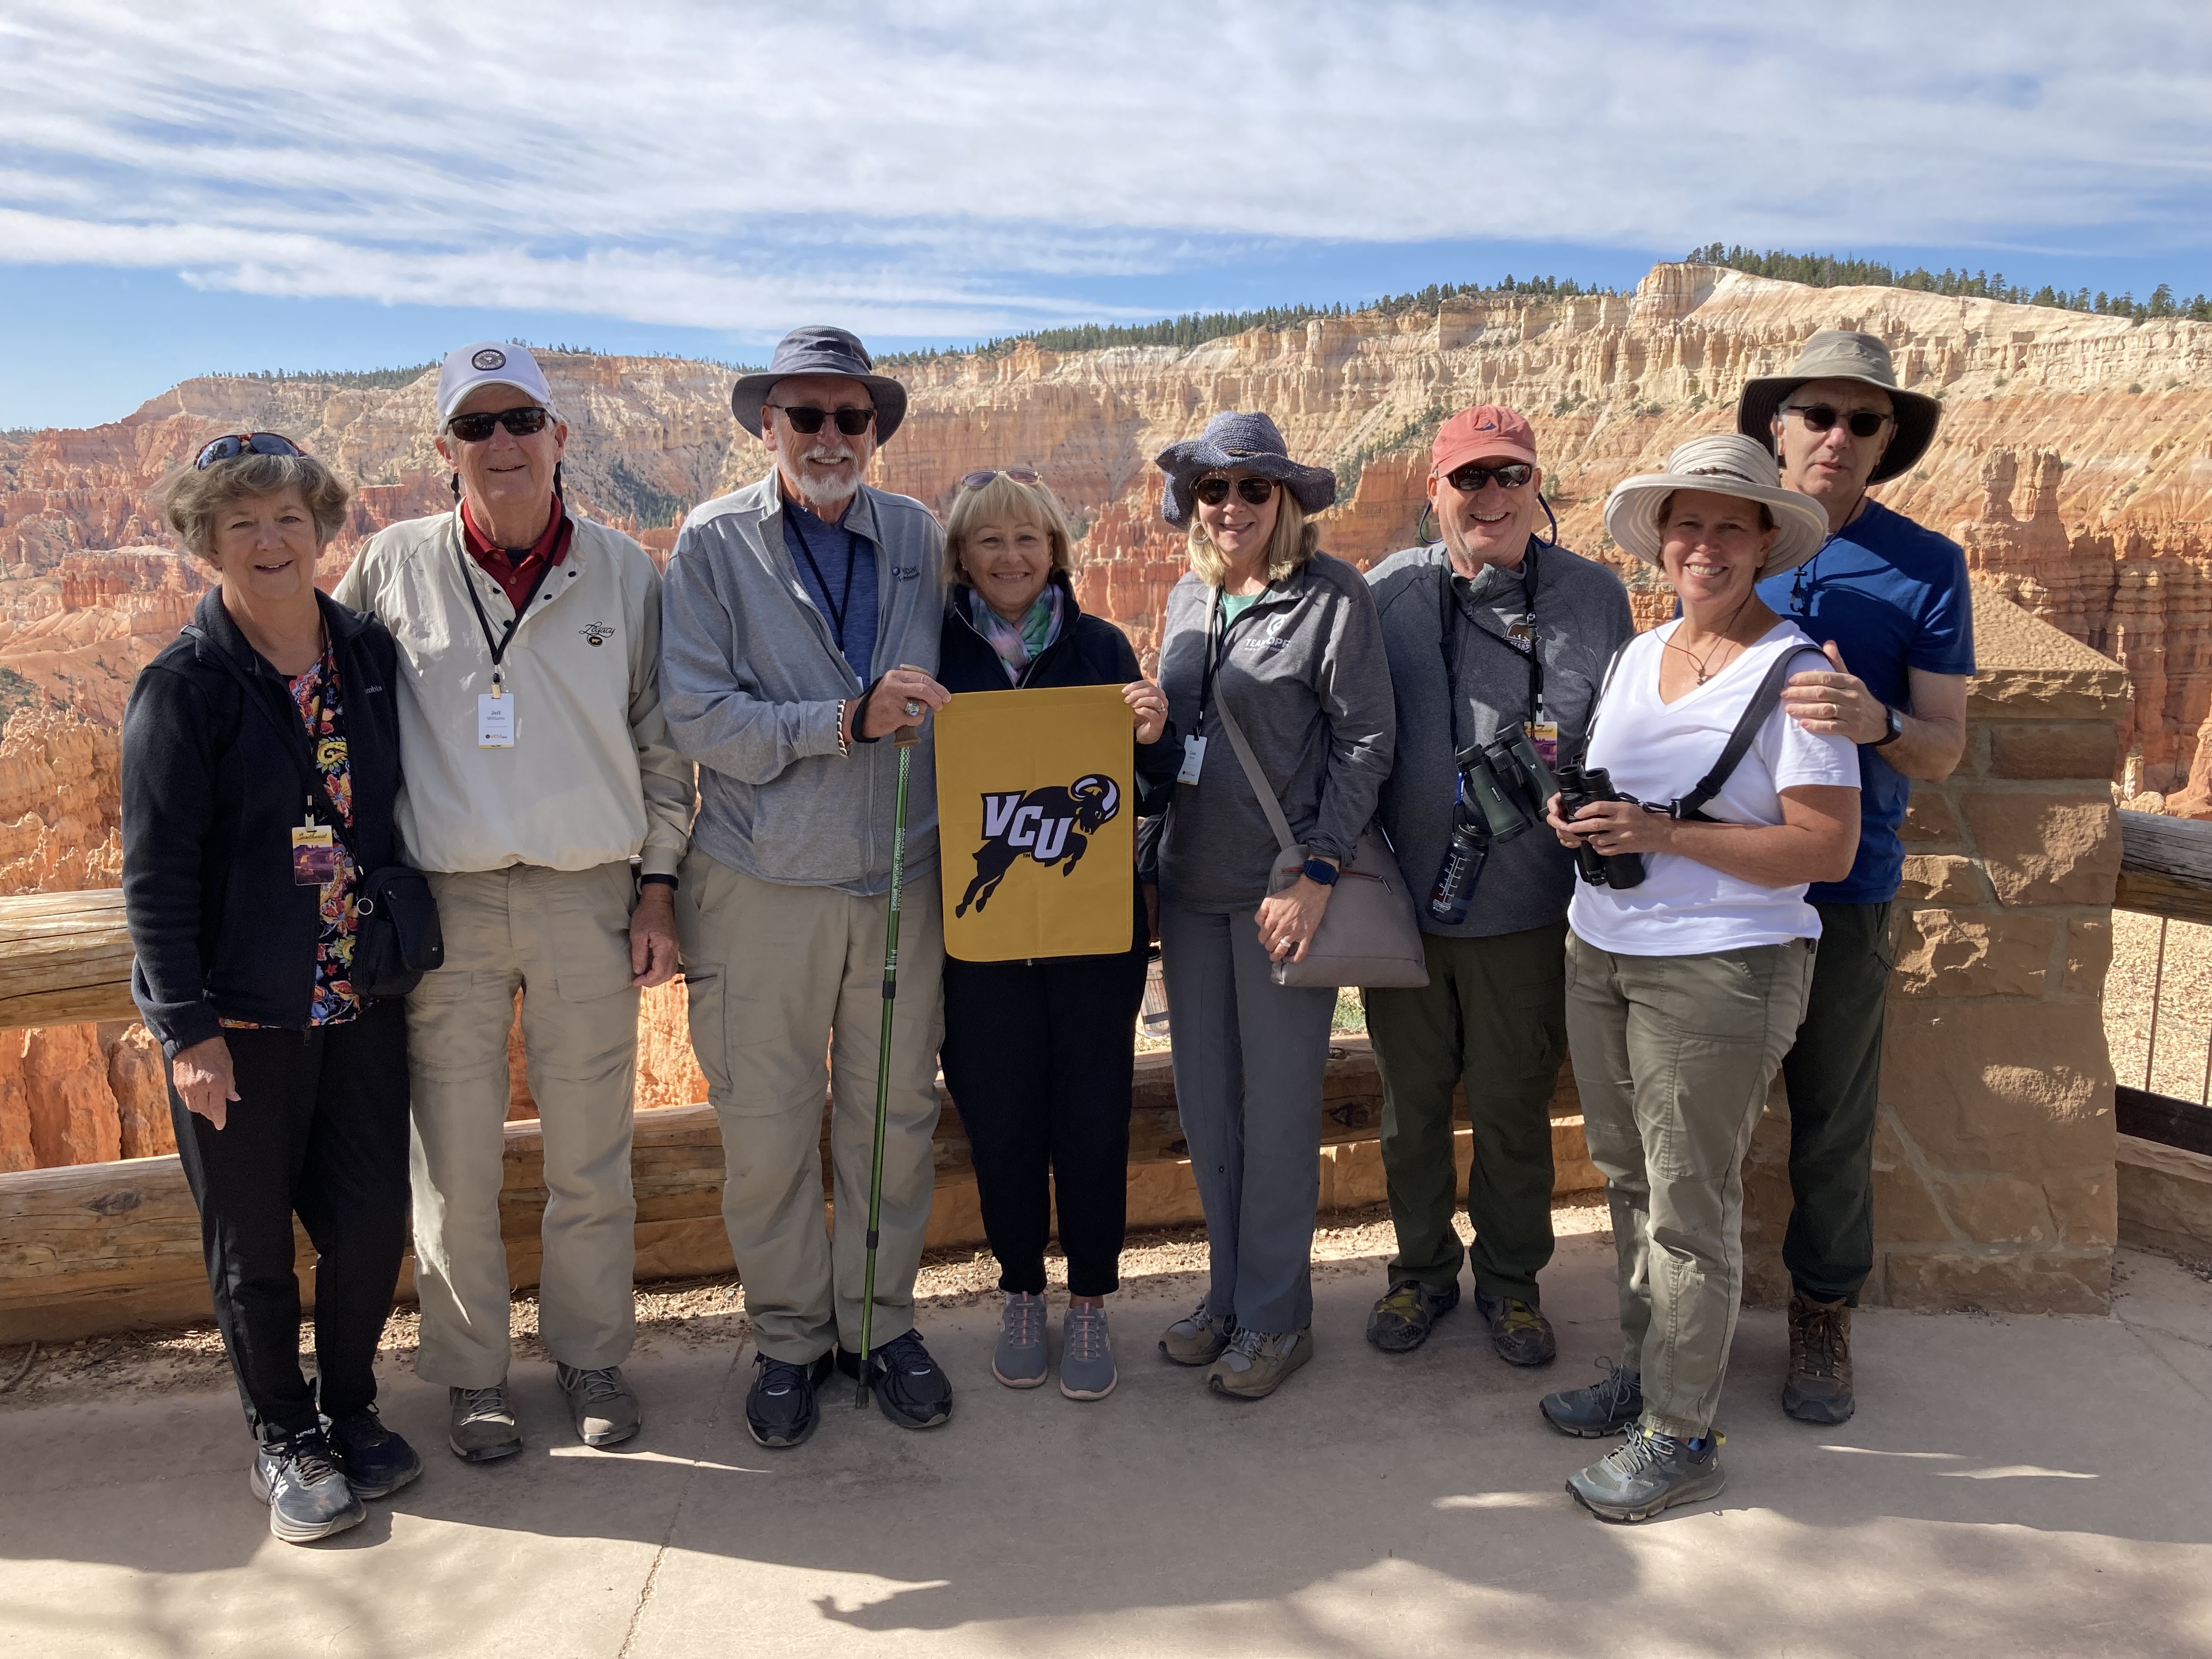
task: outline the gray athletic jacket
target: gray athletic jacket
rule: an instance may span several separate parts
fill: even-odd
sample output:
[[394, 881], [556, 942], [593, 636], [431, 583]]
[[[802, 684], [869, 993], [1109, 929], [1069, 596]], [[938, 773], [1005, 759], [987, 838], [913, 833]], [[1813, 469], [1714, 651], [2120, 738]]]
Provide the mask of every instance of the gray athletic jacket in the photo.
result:
[[[1226, 699], [1276, 793], [1294, 836], [1316, 854], [1346, 860], [1375, 813], [1377, 793], [1391, 769], [1396, 721], [1381, 629], [1372, 597], [1356, 567], [1319, 552], [1306, 565], [1261, 594], [1222, 635], [1224, 648], [1213, 684], [1213, 704]], [[1197, 733], [1207, 739], [1199, 784], [1176, 786], [1159, 853], [1162, 897], [1191, 908], [1226, 911], [1252, 908], [1265, 896], [1278, 843], [1212, 705], [1200, 720], [1209, 615], [1218, 589], [1188, 573], [1170, 593], [1162, 633], [1159, 677], [1176, 733]]]
[[[828, 622], [802, 588], [783, 538], [778, 474], [699, 506], [684, 522], [662, 582], [661, 708], [677, 751], [698, 763], [702, 803], [691, 844], [730, 867], [762, 879], [873, 896], [889, 888], [897, 760], [893, 742], [854, 743], [849, 757], [838, 754], [839, 704], [865, 690], [836, 645]], [[935, 673], [944, 606], [941, 528], [923, 502], [864, 486], [842, 523], [876, 547], [879, 622], [872, 662], [877, 670], [908, 664]], [[906, 857], [908, 878], [934, 872], [937, 855], [933, 726], [927, 726], [911, 764]]]
[[[1396, 701], [1399, 740], [1395, 769], [1383, 795], [1382, 822], [1420, 908], [1423, 931], [1454, 937], [1489, 937], [1563, 921], [1574, 881], [1572, 856], [1544, 824], [1492, 848], [1465, 922], [1449, 928], [1431, 921], [1425, 907], [1448, 845], [1457, 786], [1443, 641], [1446, 615], [1456, 617], [1452, 642], [1461, 705], [1457, 739], [1462, 747], [1491, 739], [1505, 725], [1528, 718], [1533, 671], [1505, 636], [1534, 604], [1535, 642], [1548, 715], [1560, 725], [1561, 757], [1578, 757], [1591, 704], [1611, 655], [1635, 632], [1624, 584], [1607, 567], [1562, 548], [1531, 544], [1534, 562], [1518, 572], [1487, 566], [1472, 580], [1452, 575], [1448, 555], [1440, 544], [1395, 553], [1368, 573], [1379, 610]], [[1449, 576], [1455, 602], [1448, 611], [1443, 584]], [[1522, 574], [1534, 568], [1534, 592], [1528, 593]]]

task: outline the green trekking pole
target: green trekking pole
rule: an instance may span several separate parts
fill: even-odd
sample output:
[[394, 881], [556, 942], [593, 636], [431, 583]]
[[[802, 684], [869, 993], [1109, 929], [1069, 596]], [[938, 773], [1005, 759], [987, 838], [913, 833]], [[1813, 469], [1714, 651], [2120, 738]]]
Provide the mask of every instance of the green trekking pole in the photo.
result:
[[893, 852], [889, 894], [879, 1049], [867, 1223], [858, 1377], [854, 1408], [865, 1409], [870, 1396], [872, 1312], [879, 1231], [883, 1166], [887, 1124], [891, 1048], [911, 755], [920, 738], [920, 726], [900, 727], [895, 738], [898, 753]]

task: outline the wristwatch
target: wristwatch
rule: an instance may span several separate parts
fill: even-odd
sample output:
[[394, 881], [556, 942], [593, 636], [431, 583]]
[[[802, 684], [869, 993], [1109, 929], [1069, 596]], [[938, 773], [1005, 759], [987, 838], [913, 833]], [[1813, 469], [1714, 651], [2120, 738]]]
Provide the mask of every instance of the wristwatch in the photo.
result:
[[1306, 878], [1323, 887], [1333, 887], [1338, 881], [1340, 872], [1337, 866], [1322, 859], [1310, 857], [1303, 865], [1301, 873]]
[[1902, 736], [1904, 729], [1904, 717], [1900, 711], [1893, 706], [1886, 706], [1887, 732], [1870, 746], [1879, 748], [1894, 742]]

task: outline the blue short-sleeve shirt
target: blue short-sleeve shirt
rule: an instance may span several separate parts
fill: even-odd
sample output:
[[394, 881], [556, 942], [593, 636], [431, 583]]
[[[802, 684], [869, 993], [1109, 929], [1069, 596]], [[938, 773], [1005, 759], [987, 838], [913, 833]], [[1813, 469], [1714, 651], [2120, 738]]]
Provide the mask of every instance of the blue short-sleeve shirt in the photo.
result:
[[[1804, 565], [1759, 583], [1759, 596], [1775, 612], [1796, 619], [1816, 642], [1835, 642], [1846, 669], [1891, 706], [1910, 709], [1910, 669], [1946, 675], [1971, 675], [1974, 671], [1970, 592], [1963, 552], [1957, 544], [1869, 500], [1859, 517]], [[1910, 781], [1888, 764], [1881, 749], [1861, 745], [1862, 835], [1855, 865], [1844, 881], [1813, 884], [1807, 896], [1814, 902], [1861, 904], [1890, 901], [1899, 887], [1903, 856], [1900, 830], [1909, 797]]]

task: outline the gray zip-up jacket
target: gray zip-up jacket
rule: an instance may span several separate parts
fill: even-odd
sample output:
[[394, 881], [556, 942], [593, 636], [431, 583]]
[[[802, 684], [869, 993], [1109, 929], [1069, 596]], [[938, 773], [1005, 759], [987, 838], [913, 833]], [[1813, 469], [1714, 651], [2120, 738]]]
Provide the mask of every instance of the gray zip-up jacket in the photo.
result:
[[[783, 537], [779, 476], [768, 477], [695, 508], [680, 532], [662, 584], [661, 703], [677, 751], [698, 763], [702, 804], [691, 844], [731, 868], [762, 879], [874, 896], [889, 889], [897, 762], [894, 742], [854, 743], [849, 757], [838, 754], [840, 703], [866, 690], [837, 647], [828, 621], [804, 591]], [[935, 674], [944, 607], [941, 526], [921, 501], [864, 486], [841, 521], [876, 549], [879, 620], [872, 663], [877, 672], [907, 664]], [[937, 854], [933, 723], [912, 757], [905, 861], [908, 880], [934, 872]]]
[[[1377, 602], [1395, 695], [1399, 738], [1395, 771], [1383, 793], [1382, 821], [1417, 902], [1423, 931], [1450, 937], [1491, 937], [1563, 921], [1574, 882], [1572, 855], [1543, 823], [1492, 848], [1465, 922], [1448, 928], [1431, 921], [1425, 905], [1448, 847], [1457, 787], [1443, 632], [1447, 615], [1455, 619], [1451, 641], [1461, 706], [1457, 737], [1462, 748], [1490, 740], [1504, 726], [1531, 717], [1532, 665], [1508, 640], [1509, 630], [1532, 611], [1545, 714], [1560, 726], [1560, 757], [1578, 757], [1596, 690], [1613, 653], [1635, 633], [1625, 586], [1606, 566], [1559, 547], [1533, 544], [1520, 571], [1487, 565], [1473, 580], [1455, 574], [1441, 544], [1395, 553], [1367, 573]], [[1531, 570], [1535, 577], [1533, 594], [1522, 579]]]
[[1381, 628], [1372, 597], [1356, 567], [1320, 552], [1303, 567], [1267, 590], [1224, 630], [1211, 704], [1200, 716], [1210, 615], [1218, 590], [1191, 573], [1168, 596], [1158, 672], [1176, 731], [1206, 739], [1199, 783], [1176, 786], [1158, 856], [1162, 898], [1196, 910], [1229, 911], [1251, 908], [1265, 896], [1278, 843], [1218, 718], [1218, 706], [1225, 697], [1275, 793], [1293, 834], [1315, 854], [1348, 860], [1375, 812], [1378, 792], [1391, 769], [1396, 722]]

